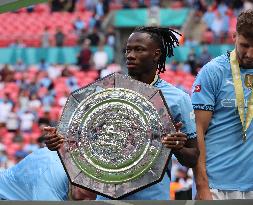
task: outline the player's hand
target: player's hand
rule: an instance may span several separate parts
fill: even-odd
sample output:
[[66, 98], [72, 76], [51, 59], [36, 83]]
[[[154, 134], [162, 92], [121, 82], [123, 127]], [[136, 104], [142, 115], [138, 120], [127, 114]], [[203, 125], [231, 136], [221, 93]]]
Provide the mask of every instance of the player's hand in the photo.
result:
[[199, 191], [197, 191], [195, 199], [198, 200], [213, 200], [211, 192], [209, 188], [202, 188], [204, 189], [199, 189]]
[[45, 143], [49, 150], [54, 151], [56, 151], [60, 148], [64, 141], [64, 137], [58, 134], [57, 133], [57, 129], [54, 127], [44, 127], [44, 131], [46, 132], [45, 135]]
[[178, 123], [177, 123], [175, 127], [176, 129], [176, 133], [171, 134], [167, 134], [163, 136], [162, 142], [166, 147], [174, 150], [178, 150], [184, 147], [185, 144], [187, 140], [187, 135], [181, 132], [180, 133], [181, 126], [182, 128], [182, 123], [180, 122]]

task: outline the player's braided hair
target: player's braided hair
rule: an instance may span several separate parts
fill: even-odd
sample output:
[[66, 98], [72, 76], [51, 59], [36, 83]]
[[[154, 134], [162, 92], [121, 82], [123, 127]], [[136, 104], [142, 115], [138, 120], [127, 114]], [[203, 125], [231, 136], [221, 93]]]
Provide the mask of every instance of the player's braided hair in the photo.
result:
[[170, 57], [174, 55], [173, 50], [176, 46], [179, 46], [179, 42], [175, 34], [181, 35], [181, 34], [173, 30], [174, 29], [159, 27], [155, 27], [151, 26], [153, 27], [138, 27], [133, 31], [135, 32], [148, 33], [155, 42], [157, 42], [161, 50], [161, 56], [158, 61], [158, 73], [163, 73], [165, 70], [165, 65], [167, 55], [169, 57]]

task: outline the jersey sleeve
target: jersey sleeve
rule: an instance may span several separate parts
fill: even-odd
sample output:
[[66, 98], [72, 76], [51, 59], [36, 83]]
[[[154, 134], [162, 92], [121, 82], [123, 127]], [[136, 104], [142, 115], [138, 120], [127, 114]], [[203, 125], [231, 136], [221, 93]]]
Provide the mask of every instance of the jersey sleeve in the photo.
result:
[[210, 64], [209, 66], [208, 64], [202, 68], [197, 77], [193, 85], [192, 92], [192, 98], [193, 109], [196, 110], [214, 111], [215, 99], [215, 94], [217, 90], [216, 87], [218, 83], [217, 82], [217, 75], [210, 66], [214, 66], [214, 64]]
[[191, 100], [189, 95], [185, 93], [181, 98], [179, 102], [178, 110], [178, 114], [174, 117], [175, 122], [182, 122], [183, 124], [181, 131], [182, 132], [186, 134], [188, 138], [195, 138], [196, 136], [196, 132], [195, 117], [192, 105]]

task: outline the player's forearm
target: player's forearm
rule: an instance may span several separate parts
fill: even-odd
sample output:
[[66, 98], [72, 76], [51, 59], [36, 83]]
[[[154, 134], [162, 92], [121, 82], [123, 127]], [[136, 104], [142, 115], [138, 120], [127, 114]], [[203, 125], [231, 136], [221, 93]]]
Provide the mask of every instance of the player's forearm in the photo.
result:
[[208, 188], [209, 186], [208, 182], [208, 178], [206, 170], [206, 151], [204, 139], [204, 135], [203, 132], [198, 132], [198, 144], [200, 151], [200, 155], [197, 162], [196, 166], [193, 169], [196, 185], [197, 189], [201, 187], [202, 188]]
[[172, 151], [173, 153], [176, 157], [180, 163], [181, 164], [184, 166], [189, 167], [191, 168], [196, 166], [199, 155], [199, 151], [198, 148], [191, 148], [185, 147], [179, 150], [174, 150]]
[[201, 189], [202, 188], [208, 188], [209, 186], [208, 179], [205, 166], [205, 163], [203, 164], [202, 160], [198, 160], [197, 164], [193, 169], [194, 177], [196, 184], [197, 190]]

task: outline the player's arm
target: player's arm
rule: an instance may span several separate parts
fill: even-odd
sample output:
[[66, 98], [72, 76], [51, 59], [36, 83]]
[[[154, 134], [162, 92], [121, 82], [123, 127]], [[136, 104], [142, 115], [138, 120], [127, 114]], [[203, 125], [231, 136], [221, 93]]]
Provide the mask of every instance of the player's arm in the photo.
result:
[[199, 156], [199, 152], [197, 140], [196, 138], [191, 138], [193, 139], [187, 139], [187, 140], [183, 148], [178, 150], [172, 150], [173, 153], [176, 157], [180, 163], [181, 164], [184, 166], [192, 168], [192, 167], [196, 166], [197, 161]]
[[72, 186], [71, 189], [71, 196], [72, 200], [95, 200], [96, 198], [96, 193], [92, 192], [82, 188], [72, 185], [70, 186]]
[[198, 159], [196, 167], [193, 168], [194, 175], [196, 183], [197, 192], [196, 199], [201, 200], [212, 200], [212, 196], [209, 187], [208, 179], [206, 171], [206, 155], [205, 138], [205, 134], [206, 132], [212, 117], [212, 112], [210, 111], [199, 110], [195, 110], [195, 114], [196, 126], [197, 134], [198, 144], [200, 151], [200, 155]]
[[176, 133], [165, 136], [162, 141], [163, 143], [166, 147], [171, 149], [173, 154], [174, 154], [182, 166], [193, 167], [196, 165], [199, 154], [199, 151], [196, 138], [188, 138], [187, 140], [187, 135], [179, 130], [183, 127], [181, 122], [175, 125], [176, 129]]

